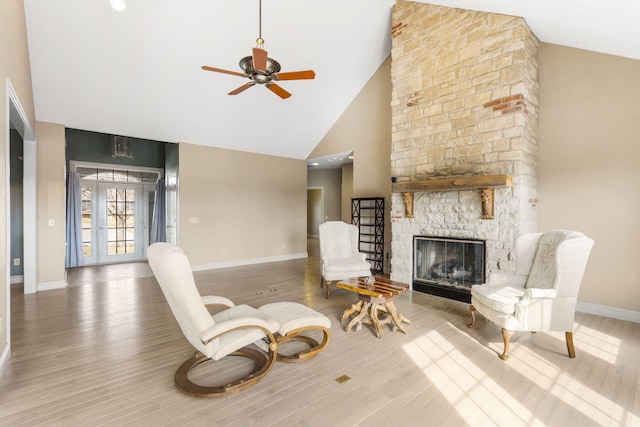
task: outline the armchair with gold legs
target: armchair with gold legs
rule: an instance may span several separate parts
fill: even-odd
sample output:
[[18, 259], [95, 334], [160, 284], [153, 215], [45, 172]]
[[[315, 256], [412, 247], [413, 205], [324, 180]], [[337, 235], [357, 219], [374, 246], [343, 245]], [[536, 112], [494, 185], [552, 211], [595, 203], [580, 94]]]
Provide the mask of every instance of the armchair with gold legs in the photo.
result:
[[471, 287], [471, 322], [468, 326], [473, 328], [476, 324], [476, 311], [495, 324], [502, 328], [504, 349], [499, 358], [508, 360], [510, 339], [516, 331], [564, 331], [569, 357], [575, 358], [573, 339], [574, 319], [578, 293], [589, 255], [594, 241], [580, 232], [565, 230], [553, 230], [545, 233], [524, 234], [516, 240], [516, 272], [509, 275], [493, 274], [488, 283]]

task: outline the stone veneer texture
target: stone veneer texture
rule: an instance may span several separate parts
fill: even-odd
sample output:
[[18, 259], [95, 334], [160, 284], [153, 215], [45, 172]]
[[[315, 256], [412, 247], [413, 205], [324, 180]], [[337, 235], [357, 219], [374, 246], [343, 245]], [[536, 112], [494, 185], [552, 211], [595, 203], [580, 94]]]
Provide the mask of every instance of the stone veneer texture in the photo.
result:
[[445, 177], [506, 174], [513, 176], [514, 187], [495, 189], [495, 220], [481, 220], [481, 196], [479, 190], [415, 192], [414, 218], [405, 218], [401, 193], [392, 194], [392, 279], [412, 283], [413, 235], [422, 235], [487, 239], [487, 274], [496, 271], [513, 271], [515, 238], [522, 233], [536, 231], [537, 225], [537, 127], [538, 97], [537, 54], [539, 43], [523, 18], [444, 7], [402, 0], [398, 0], [394, 8], [392, 22], [392, 138], [391, 171], [399, 183]]

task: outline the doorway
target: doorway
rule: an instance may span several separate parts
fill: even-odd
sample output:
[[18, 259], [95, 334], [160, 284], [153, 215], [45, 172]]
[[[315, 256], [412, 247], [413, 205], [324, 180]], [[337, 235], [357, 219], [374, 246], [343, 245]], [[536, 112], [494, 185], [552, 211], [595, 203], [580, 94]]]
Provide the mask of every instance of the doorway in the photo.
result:
[[[353, 197], [353, 152], [350, 151], [329, 156], [307, 159], [307, 205], [308, 235], [312, 237], [318, 234], [318, 225], [326, 221], [341, 221], [350, 222], [351, 197]], [[322, 189], [322, 196], [319, 197], [319, 189]]]
[[319, 226], [324, 220], [324, 196], [323, 187], [309, 187], [307, 190], [307, 233], [308, 237], [318, 237], [319, 233]]
[[11, 229], [14, 218], [10, 218], [11, 206], [10, 193], [11, 195], [10, 133], [15, 132], [22, 141], [22, 159], [20, 160], [22, 168], [22, 201], [21, 220], [22, 234], [21, 238], [22, 244], [22, 274], [23, 290], [24, 294], [36, 292], [36, 230], [37, 226], [36, 209], [36, 140], [35, 133], [27, 118], [26, 114], [21, 105], [14, 89], [7, 78], [6, 85], [6, 90], [8, 102], [8, 108], [6, 120], [7, 128], [7, 141], [5, 157], [7, 163], [5, 181], [7, 200], [7, 211], [6, 231], [7, 241], [6, 249], [7, 259], [7, 275], [6, 279], [7, 293], [7, 305], [9, 300], [9, 295], [11, 267], [16, 261], [10, 256], [12, 249]]
[[84, 265], [104, 264], [145, 260], [147, 248], [150, 242], [156, 188], [155, 181], [162, 177], [162, 170], [119, 165], [71, 162], [71, 167], [80, 177], [82, 224], [82, 244], [84, 256]]

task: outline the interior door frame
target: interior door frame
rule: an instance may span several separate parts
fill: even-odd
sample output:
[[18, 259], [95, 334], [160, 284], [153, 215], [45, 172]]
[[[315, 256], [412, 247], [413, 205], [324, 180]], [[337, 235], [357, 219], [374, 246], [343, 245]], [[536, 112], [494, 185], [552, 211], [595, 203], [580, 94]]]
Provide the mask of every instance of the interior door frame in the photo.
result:
[[[149, 244], [149, 230], [151, 226], [148, 220], [148, 215], [145, 215], [145, 209], [148, 205], [148, 193], [152, 186], [155, 190], [155, 183], [149, 182], [108, 181], [80, 179], [80, 186], [92, 187], [92, 219], [94, 219], [92, 226], [92, 257], [84, 257], [85, 265], [95, 265], [129, 261], [134, 262], [146, 259], [146, 250]], [[140, 226], [136, 225], [136, 230], [140, 229], [140, 237], [136, 236], [136, 241], [140, 241], [141, 247], [135, 251], [139, 256], [134, 259], [129, 259], [125, 256], [118, 259], [112, 259], [107, 262], [101, 262], [99, 254], [106, 249], [102, 247], [102, 240], [100, 233], [98, 222], [101, 214], [99, 213], [100, 185], [112, 185], [124, 184], [137, 187], [135, 200], [136, 206], [136, 216], [141, 222]], [[165, 172], [162, 168], [158, 168], [128, 165], [80, 161], [70, 161], [70, 171], [75, 172], [78, 167], [86, 167], [108, 169], [150, 172], [157, 172], [160, 179], [164, 178]]]
[[[5, 114], [5, 200], [6, 206], [5, 215], [10, 215], [10, 129], [15, 128], [22, 138], [23, 142], [23, 281], [24, 294], [36, 293], [37, 230], [36, 193], [37, 151], [37, 141], [34, 129], [30, 122], [15, 90], [7, 76], [6, 81]], [[5, 286], [6, 320], [2, 322], [6, 342], [0, 345], [0, 375], [8, 362], [11, 346], [11, 303], [10, 263], [11, 243], [10, 220], [6, 217], [5, 224], [5, 250], [7, 255], [5, 261], [6, 273], [4, 279]]]

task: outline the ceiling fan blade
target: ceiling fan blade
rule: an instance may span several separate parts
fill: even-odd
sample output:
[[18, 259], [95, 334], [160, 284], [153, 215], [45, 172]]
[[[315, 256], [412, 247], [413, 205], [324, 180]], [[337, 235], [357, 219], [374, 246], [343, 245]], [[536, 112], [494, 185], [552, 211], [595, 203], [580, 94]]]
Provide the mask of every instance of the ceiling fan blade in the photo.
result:
[[238, 76], [243, 77], [245, 76], [245, 74], [238, 72], [223, 69], [207, 66], [206, 65], [201, 67], [204, 70], [222, 73]]
[[274, 83], [270, 83], [272, 84], [266, 85], [267, 88], [277, 95], [283, 99], [285, 99], [291, 96], [292, 95], [281, 87]]
[[315, 72], [312, 70], [306, 70], [302, 71], [299, 71], [279, 73], [277, 74], [278, 80], [292, 80], [315, 79]]
[[266, 72], [268, 53], [263, 49], [257, 48], [253, 48], [253, 67]]
[[228, 95], [236, 95], [255, 85], [255, 83], [251, 82], [244, 85], [243, 85], [228, 93]]

